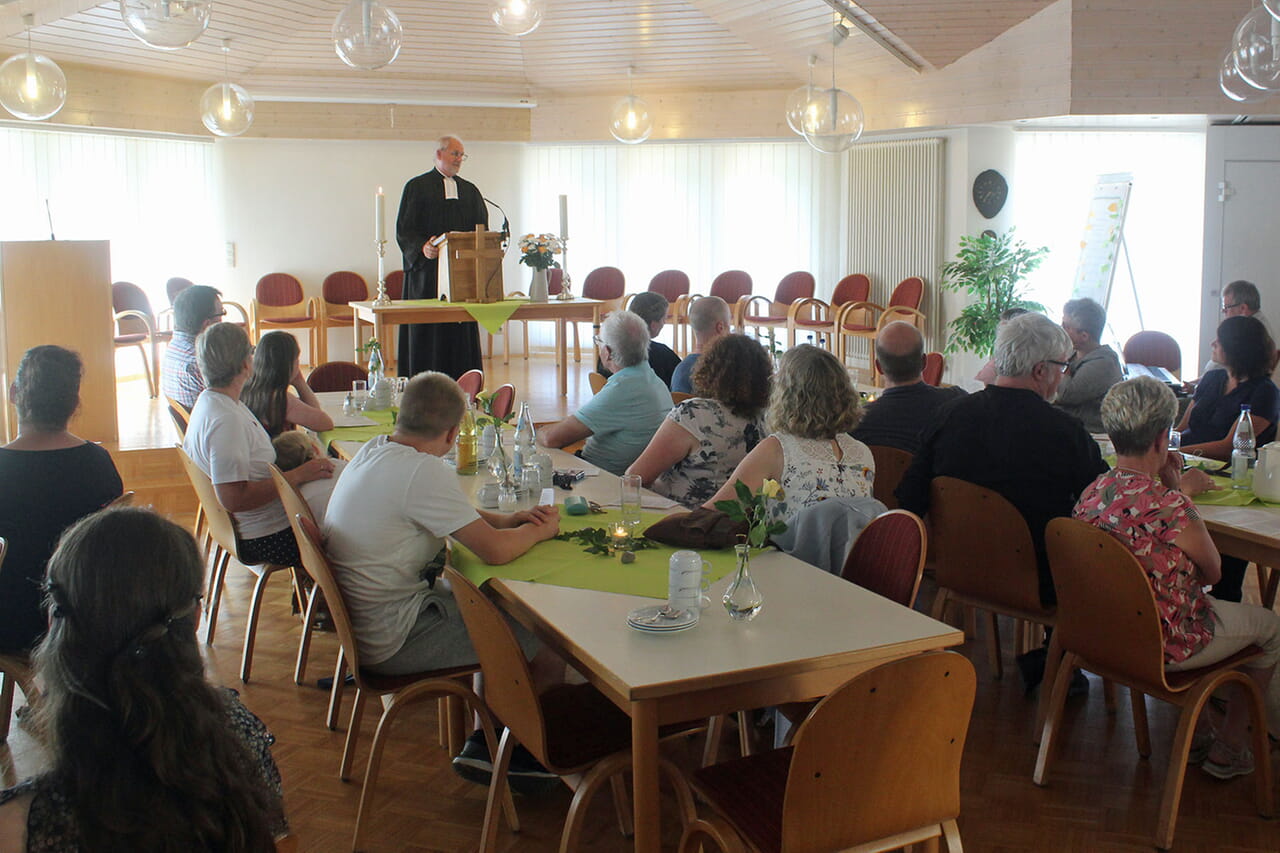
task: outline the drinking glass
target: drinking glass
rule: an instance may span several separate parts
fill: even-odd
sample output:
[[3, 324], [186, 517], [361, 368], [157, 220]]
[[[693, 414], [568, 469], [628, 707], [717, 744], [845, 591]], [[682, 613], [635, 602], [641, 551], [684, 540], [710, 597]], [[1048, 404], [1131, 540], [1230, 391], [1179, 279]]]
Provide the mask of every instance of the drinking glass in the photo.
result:
[[358, 411], [363, 412], [366, 408], [369, 396], [367, 380], [354, 380], [352, 383], [352, 393], [355, 404]]
[[1175, 428], [1169, 430], [1168, 443], [1168, 450], [1176, 452], [1180, 451], [1181, 447], [1181, 434], [1179, 430]]
[[640, 475], [623, 475], [620, 479], [620, 502], [622, 522], [630, 534], [634, 535], [635, 530], [639, 527], [641, 502], [640, 494], [642, 481]]

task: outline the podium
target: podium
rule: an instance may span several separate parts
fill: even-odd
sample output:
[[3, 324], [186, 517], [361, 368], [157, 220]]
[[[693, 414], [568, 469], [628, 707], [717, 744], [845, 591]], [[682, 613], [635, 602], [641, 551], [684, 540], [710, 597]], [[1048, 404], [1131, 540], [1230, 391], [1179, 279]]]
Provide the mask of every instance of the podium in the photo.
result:
[[503, 252], [501, 248], [501, 233], [484, 230], [484, 226], [477, 225], [474, 231], [460, 231], [448, 232], [440, 252], [439, 290], [441, 297], [453, 302], [496, 302], [505, 298], [502, 273]]

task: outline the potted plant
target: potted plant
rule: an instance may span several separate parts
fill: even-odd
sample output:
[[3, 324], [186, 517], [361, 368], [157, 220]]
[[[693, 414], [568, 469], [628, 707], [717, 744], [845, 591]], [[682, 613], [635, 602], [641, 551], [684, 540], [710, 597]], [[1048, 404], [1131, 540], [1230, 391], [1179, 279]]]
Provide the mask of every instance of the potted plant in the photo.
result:
[[955, 259], [943, 266], [941, 284], [944, 290], [969, 293], [970, 301], [948, 325], [950, 332], [945, 349], [947, 353], [969, 351], [985, 358], [992, 354], [1001, 313], [1012, 308], [1020, 308], [1030, 311], [1044, 311], [1044, 305], [1024, 298], [1019, 286], [1028, 274], [1035, 270], [1048, 252], [1048, 247], [1030, 248], [1021, 240], [1014, 242], [1012, 229], [1000, 236], [989, 230], [975, 237], [967, 236], [960, 238], [960, 248]]

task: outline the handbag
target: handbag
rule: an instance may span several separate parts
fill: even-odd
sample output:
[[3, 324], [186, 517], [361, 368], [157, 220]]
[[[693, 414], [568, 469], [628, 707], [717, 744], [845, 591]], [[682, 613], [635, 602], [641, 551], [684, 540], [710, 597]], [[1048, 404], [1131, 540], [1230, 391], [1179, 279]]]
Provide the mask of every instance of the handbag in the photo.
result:
[[736, 545], [739, 537], [747, 535], [748, 527], [745, 521], [735, 522], [722, 511], [700, 507], [688, 512], [671, 514], [647, 528], [643, 533], [647, 538], [674, 547], [698, 549], [722, 549]]

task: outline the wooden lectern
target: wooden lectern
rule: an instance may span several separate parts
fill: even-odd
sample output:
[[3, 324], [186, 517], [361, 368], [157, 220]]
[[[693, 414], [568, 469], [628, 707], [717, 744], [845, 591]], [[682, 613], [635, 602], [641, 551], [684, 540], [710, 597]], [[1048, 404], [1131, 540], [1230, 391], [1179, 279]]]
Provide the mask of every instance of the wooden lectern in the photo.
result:
[[462, 231], [448, 232], [440, 253], [441, 267], [438, 279], [441, 297], [454, 302], [496, 302], [505, 298], [502, 271], [503, 252], [501, 248], [501, 233], [488, 231], [478, 224], [474, 231]]

